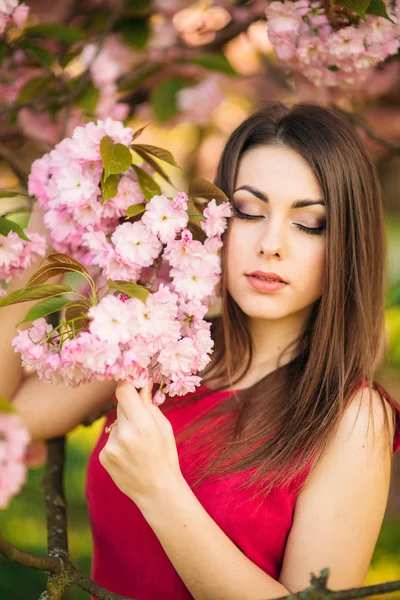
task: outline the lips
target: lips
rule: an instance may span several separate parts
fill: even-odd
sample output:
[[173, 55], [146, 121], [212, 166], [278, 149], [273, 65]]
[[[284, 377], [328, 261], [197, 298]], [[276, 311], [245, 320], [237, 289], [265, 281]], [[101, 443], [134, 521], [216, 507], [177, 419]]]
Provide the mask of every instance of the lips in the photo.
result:
[[257, 271], [247, 274], [247, 276], [254, 277], [261, 280], [262, 281], [272, 281], [284, 283], [287, 283], [279, 274], [275, 273], [259, 271]]

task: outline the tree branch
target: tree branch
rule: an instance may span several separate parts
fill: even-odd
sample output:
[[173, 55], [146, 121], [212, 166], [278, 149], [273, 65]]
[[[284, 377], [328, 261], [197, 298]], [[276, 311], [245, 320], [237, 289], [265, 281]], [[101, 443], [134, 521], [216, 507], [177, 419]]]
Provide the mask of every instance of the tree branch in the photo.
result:
[[32, 568], [46, 571], [50, 573], [55, 573], [59, 567], [60, 561], [54, 557], [44, 557], [32, 554], [32, 553], [22, 551], [11, 545], [0, 532], [0, 553], [12, 562], [14, 562]]
[[363, 130], [371, 140], [390, 150], [395, 154], [400, 153], [400, 143], [390, 141], [380, 137], [375, 134], [372, 129], [365, 120], [353, 113], [351, 113], [340, 108], [335, 105], [331, 107], [343, 116], [353, 124]]
[[15, 174], [25, 189], [27, 186], [28, 176], [28, 172], [25, 167], [21, 164], [16, 155], [0, 142], [0, 158], [2, 158], [8, 163]]

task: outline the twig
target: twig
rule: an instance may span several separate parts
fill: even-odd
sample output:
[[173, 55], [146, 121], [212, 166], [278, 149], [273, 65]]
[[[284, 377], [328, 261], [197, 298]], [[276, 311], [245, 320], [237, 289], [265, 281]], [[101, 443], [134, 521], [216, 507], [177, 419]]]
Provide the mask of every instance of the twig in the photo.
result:
[[90, 426], [96, 421], [104, 416], [110, 411], [116, 408], [117, 404], [118, 403], [114, 402], [110, 404], [109, 404], [104, 408], [100, 411], [86, 418], [81, 424], [86, 427]]
[[393, 142], [380, 137], [375, 134], [372, 129], [365, 120], [353, 113], [351, 113], [334, 105], [331, 107], [338, 112], [348, 120], [355, 125], [364, 131], [371, 140], [394, 152], [396, 154], [400, 152], [400, 143]]
[[28, 172], [18, 159], [16, 155], [0, 142], [0, 157], [7, 161], [13, 171], [25, 188], [26, 188], [27, 184], [28, 176]]
[[59, 567], [60, 561], [54, 557], [46, 557], [35, 555], [31, 553], [22, 551], [11, 545], [0, 532], [0, 553], [12, 562], [13, 562], [27, 566], [31, 568], [42, 570], [51, 573], [55, 573]]

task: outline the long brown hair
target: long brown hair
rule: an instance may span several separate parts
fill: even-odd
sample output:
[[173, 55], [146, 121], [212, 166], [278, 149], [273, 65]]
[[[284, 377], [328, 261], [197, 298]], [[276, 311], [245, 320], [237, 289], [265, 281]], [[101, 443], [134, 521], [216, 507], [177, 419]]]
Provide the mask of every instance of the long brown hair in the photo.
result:
[[[386, 269], [386, 250], [382, 201], [375, 168], [365, 147], [349, 124], [333, 110], [304, 102], [289, 108], [280, 103], [273, 103], [247, 118], [229, 137], [219, 161], [215, 183], [231, 198], [234, 190], [240, 159], [244, 152], [257, 146], [280, 145], [294, 150], [306, 160], [320, 184], [327, 207], [326, 240], [326, 271], [323, 294], [316, 302], [304, 331], [298, 340], [296, 358], [267, 375], [249, 388], [227, 395], [226, 399], [184, 431], [176, 438], [207, 446], [214, 458], [200, 465], [196, 486], [208, 477], [222, 477], [249, 470], [244, 487], [260, 484], [264, 497], [276, 485], [291, 485], [325, 449], [360, 382], [368, 382], [370, 390], [377, 389], [383, 403], [385, 394], [373, 380], [373, 369], [383, 340]], [[213, 359], [202, 374], [215, 391], [231, 388], [245, 376], [251, 364], [253, 349], [245, 315], [227, 291], [225, 261], [229, 237], [228, 227], [222, 252], [222, 315], [212, 321], [212, 332], [215, 343]], [[199, 395], [187, 400], [193, 403]]]

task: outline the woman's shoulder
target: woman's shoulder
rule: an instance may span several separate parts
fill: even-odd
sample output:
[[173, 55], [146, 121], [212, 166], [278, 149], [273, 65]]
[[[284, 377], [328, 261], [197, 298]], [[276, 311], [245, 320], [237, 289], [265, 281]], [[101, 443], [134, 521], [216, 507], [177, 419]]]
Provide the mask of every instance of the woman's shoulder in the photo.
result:
[[400, 405], [388, 391], [380, 384], [374, 380], [371, 387], [371, 394], [368, 393], [369, 386], [368, 382], [361, 382], [355, 389], [352, 399], [343, 416], [343, 423], [345, 428], [347, 423], [349, 427], [355, 418], [360, 419], [359, 427], [368, 426], [372, 419], [374, 432], [380, 432], [385, 435], [387, 422], [389, 423], [390, 433], [393, 440], [393, 453], [396, 453], [400, 447]]

